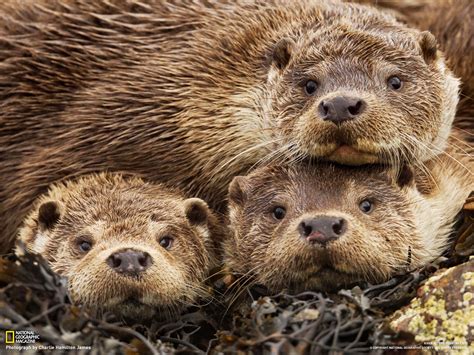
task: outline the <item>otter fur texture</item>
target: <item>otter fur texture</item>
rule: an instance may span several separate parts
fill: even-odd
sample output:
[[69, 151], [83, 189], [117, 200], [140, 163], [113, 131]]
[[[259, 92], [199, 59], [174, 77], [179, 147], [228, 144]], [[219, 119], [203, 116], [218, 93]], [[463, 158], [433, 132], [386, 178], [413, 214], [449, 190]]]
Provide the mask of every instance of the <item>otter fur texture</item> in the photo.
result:
[[333, 1], [219, 1], [97, 0], [8, 0], [0, 5], [0, 250], [7, 251], [11, 246], [18, 227], [35, 199], [52, 183], [100, 171], [133, 173], [150, 181], [168, 182], [218, 208], [224, 207], [227, 188], [231, 179], [263, 161], [323, 158], [347, 164], [386, 162], [396, 165], [403, 161], [420, 164], [445, 148], [458, 99], [458, 81], [448, 69], [431, 33], [408, 28], [393, 17], [370, 7]]

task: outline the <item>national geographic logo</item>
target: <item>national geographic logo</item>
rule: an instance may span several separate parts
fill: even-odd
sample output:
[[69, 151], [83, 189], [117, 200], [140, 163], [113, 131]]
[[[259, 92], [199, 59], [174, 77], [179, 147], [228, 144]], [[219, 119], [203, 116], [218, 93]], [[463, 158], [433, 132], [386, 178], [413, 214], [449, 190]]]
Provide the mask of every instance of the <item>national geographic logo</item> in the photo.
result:
[[40, 336], [33, 331], [29, 330], [23, 330], [17, 331], [9, 330], [4, 332], [4, 343], [7, 344], [33, 344], [40, 340]]
[[15, 340], [14, 341], [15, 336], [15, 332], [13, 331], [6, 331], [5, 334], [5, 343], [8, 344], [14, 344]]

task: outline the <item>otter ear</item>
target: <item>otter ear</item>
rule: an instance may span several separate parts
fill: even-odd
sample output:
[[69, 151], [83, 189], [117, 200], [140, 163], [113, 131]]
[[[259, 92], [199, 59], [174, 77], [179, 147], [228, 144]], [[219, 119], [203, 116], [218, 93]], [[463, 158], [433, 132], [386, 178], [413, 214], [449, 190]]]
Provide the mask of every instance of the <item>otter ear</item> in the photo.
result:
[[190, 223], [194, 225], [206, 224], [209, 216], [209, 208], [206, 202], [201, 199], [197, 198], [189, 198], [184, 201], [185, 207], [185, 214]]
[[431, 64], [437, 57], [437, 42], [435, 36], [428, 31], [422, 31], [419, 37], [419, 44], [421, 48], [423, 57], [425, 61], [427, 64]]
[[40, 230], [49, 230], [53, 228], [59, 220], [61, 215], [59, 203], [55, 201], [49, 201], [40, 205], [38, 212], [38, 222]]
[[414, 184], [414, 173], [412, 167], [406, 164], [404, 164], [400, 171], [398, 173], [396, 180], [397, 185], [401, 188]]
[[243, 205], [247, 199], [249, 187], [246, 176], [237, 176], [233, 178], [233, 179], [229, 187], [228, 196], [228, 200], [239, 205]]
[[290, 60], [292, 51], [295, 44], [290, 38], [284, 38], [277, 42], [273, 49], [272, 56], [272, 64], [279, 70], [283, 70], [288, 64]]

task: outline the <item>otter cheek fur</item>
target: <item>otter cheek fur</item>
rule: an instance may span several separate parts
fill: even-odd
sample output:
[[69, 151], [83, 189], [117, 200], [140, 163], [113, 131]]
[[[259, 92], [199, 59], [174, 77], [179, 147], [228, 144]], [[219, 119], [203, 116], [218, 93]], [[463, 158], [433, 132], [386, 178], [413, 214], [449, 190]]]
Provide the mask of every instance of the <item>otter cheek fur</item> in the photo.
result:
[[117, 175], [91, 175], [79, 180], [54, 185], [47, 194], [40, 199], [20, 231], [19, 238], [30, 251], [43, 255], [50, 264], [53, 270], [66, 277], [73, 301], [100, 312], [110, 311], [122, 317], [131, 319], [164, 318], [175, 316], [187, 306], [196, 302], [199, 297], [206, 297], [204, 281], [210, 268], [215, 264], [209, 224], [214, 220], [205, 202], [197, 198], [185, 199], [179, 193], [157, 185], [147, 184], [136, 178], [127, 179]]
[[251, 167], [264, 159], [323, 158], [354, 165], [382, 161], [395, 164], [403, 160], [417, 164], [444, 148], [456, 107], [458, 82], [446, 67], [430, 33], [411, 29], [373, 8], [334, 1], [174, 1], [43, 1], [0, 1], [0, 150], [8, 154], [0, 154], [0, 231], [0, 250], [6, 251], [11, 247], [18, 228], [35, 199], [53, 182], [98, 171], [125, 171], [142, 176], [149, 181], [166, 182], [179, 187], [188, 195], [203, 198], [214, 208], [223, 209], [228, 186], [234, 176], [246, 174]]
[[[333, 290], [359, 281], [382, 282], [396, 273], [419, 267], [439, 256], [446, 247], [452, 221], [457, 212], [455, 206], [448, 210], [446, 195], [444, 205], [437, 199], [437, 207], [421, 202], [422, 198], [416, 187], [411, 169], [404, 169], [400, 174], [374, 167], [362, 169], [322, 164], [315, 166], [276, 167], [272, 166], [258, 169], [246, 177], [236, 177], [229, 188], [230, 222], [233, 235], [226, 242], [226, 265], [238, 276], [250, 277], [255, 283], [265, 285], [272, 293], [287, 289], [295, 292], [305, 290]], [[433, 214], [427, 219], [426, 210]], [[459, 202], [452, 202], [460, 210]], [[470, 193], [463, 189], [464, 197]]]

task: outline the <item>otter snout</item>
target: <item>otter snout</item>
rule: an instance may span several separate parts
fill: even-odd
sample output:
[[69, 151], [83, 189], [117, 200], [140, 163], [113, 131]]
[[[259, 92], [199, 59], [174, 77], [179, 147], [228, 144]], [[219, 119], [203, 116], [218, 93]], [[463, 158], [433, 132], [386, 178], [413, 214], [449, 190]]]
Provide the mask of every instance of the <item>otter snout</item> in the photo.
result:
[[127, 249], [114, 253], [107, 258], [106, 263], [115, 271], [120, 274], [127, 276], [137, 276], [142, 273], [152, 265], [153, 261], [151, 256], [147, 252], [131, 249]]
[[319, 114], [323, 120], [332, 122], [338, 125], [346, 121], [351, 120], [355, 118], [361, 114], [365, 109], [367, 105], [365, 101], [359, 98], [356, 98], [344, 96], [338, 96], [332, 98], [321, 101], [318, 107]]
[[306, 218], [299, 223], [298, 230], [302, 238], [309, 242], [324, 245], [330, 241], [337, 239], [345, 233], [347, 229], [347, 222], [344, 218], [329, 216], [318, 216], [316, 217]]

